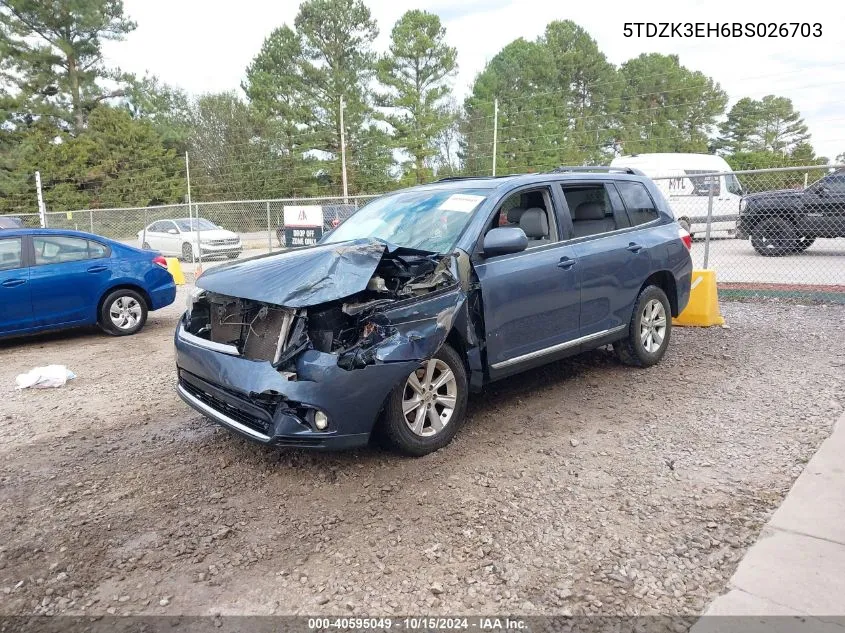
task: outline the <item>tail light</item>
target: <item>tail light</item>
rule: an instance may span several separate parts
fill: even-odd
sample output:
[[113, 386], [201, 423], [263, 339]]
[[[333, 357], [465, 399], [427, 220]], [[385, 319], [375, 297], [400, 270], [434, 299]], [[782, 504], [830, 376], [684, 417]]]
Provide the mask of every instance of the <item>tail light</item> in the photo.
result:
[[155, 256], [152, 261], [156, 264], [164, 268], [165, 269], [167, 269], [167, 263], [166, 259], [162, 256]]
[[692, 242], [692, 238], [690, 234], [686, 230], [681, 227], [678, 227], [678, 234], [681, 240], [684, 244], [688, 250], [691, 250]]

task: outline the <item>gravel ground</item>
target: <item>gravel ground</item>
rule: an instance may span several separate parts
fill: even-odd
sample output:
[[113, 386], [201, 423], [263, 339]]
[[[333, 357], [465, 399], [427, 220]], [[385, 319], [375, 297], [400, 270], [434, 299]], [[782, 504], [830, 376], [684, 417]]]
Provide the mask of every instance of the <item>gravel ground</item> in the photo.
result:
[[[202, 419], [175, 396], [172, 334], [181, 302], [153, 316], [142, 334], [122, 340], [85, 330], [0, 344], [0, 613], [293, 614], [697, 614], [723, 589], [735, 566], [821, 441], [840, 408], [845, 367], [845, 307], [723, 303], [729, 329], [675, 329], [670, 350], [661, 365], [644, 371], [622, 368], [605, 349], [514, 377], [471, 399], [467, 424], [453, 444], [432, 456], [409, 460], [375, 448], [342, 454], [319, 454], [263, 448], [244, 441]], [[62, 389], [13, 393], [14, 376], [38, 364], [66, 363], [79, 377]]]

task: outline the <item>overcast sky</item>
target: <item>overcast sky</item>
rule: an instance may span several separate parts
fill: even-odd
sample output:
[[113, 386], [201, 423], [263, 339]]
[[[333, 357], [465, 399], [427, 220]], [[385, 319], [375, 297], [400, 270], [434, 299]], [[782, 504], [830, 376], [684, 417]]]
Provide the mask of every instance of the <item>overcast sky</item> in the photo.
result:
[[[447, 30], [448, 41], [458, 49], [459, 72], [455, 81], [455, 96], [464, 97], [474, 77], [501, 48], [518, 37], [534, 39], [552, 19], [571, 19], [587, 30], [612, 63], [619, 64], [644, 52], [676, 53], [685, 67], [701, 71], [717, 80], [731, 97], [731, 103], [744, 96], [758, 98], [771, 93], [790, 97], [809, 125], [816, 153], [832, 158], [845, 149], [845, 3], [803, 3], [795, 1], [653, 0], [646, 2], [607, 0], [600, 2], [571, 2], [532, 0], [365, 0], [381, 30], [375, 49], [385, 51], [392, 25], [407, 9], [418, 8], [439, 14]], [[265, 37], [278, 25], [293, 22], [299, 3], [291, 0], [124, 0], [125, 10], [139, 25], [126, 41], [106, 44], [108, 62], [138, 74], [149, 72], [192, 93], [238, 89], [246, 67], [258, 51]], [[622, 36], [625, 22], [688, 22], [818, 22], [822, 24], [823, 37], [784, 39], [741, 38], [659, 39]]]

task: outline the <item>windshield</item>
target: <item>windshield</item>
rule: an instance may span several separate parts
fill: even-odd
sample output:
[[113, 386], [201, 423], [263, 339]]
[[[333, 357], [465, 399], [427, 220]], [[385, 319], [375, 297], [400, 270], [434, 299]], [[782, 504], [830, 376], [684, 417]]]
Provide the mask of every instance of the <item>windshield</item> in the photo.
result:
[[196, 230], [198, 225], [200, 231], [205, 230], [214, 230], [219, 228], [218, 226], [207, 220], [202, 218], [196, 219], [198, 218], [188, 219], [186, 218], [175, 221], [180, 230], [186, 232]]
[[475, 188], [457, 189], [449, 188], [405, 191], [377, 199], [363, 207], [327, 236], [325, 242], [330, 243], [365, 238], [377, 238], [397, 246], [441, 253], [448, 253], [473, 212], [486, 198], [491, 190]]
[[727, 191], [732, 194], [739, 195], [743, 195], [743, 190], [741, 185], [737, 177], [733, 174], [725, 174], [725, 180]]

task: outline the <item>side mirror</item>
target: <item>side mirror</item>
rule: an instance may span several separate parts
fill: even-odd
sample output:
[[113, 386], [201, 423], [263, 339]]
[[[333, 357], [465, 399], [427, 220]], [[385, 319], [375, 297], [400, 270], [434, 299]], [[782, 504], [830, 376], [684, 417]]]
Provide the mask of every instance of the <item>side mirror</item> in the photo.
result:
[[178, 230], [174, 228], [171, 228], [166, 231], [170, 234], [178, 235]]
[[524, 231], [518, 227], [496, 227], [487, 232], [484, 238], [483, 245], [483, 257], [489, 257], [520, 252], [525, 250], [528, 245], [528, 239]]

